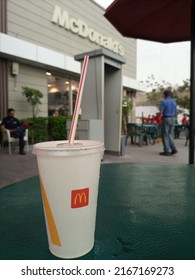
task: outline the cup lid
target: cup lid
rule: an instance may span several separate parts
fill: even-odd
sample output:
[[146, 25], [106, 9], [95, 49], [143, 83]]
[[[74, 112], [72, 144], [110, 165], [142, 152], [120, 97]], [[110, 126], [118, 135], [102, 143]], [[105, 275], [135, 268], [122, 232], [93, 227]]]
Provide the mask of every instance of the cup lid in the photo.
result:
[[38, 155], [54, 155], [61, 156], [59, 155], [77, 154], [101, 152], [104, 151], [104, 143], [100, 141], [90, 140], [78, 140], [74, 141], [74, 145], [70, 145], [67, 140], [63, 141], [51, 141], [38, 143], [33, 145], [33, 149], [32, 153]]

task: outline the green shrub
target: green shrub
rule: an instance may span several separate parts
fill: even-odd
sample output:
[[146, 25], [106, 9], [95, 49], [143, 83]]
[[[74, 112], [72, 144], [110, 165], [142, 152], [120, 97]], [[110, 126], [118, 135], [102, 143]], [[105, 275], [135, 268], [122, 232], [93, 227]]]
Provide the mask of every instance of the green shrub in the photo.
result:
[[48, 118], [46, 117], [38, 117], [34, 119], [31, 132], [32, 132], [32, 136], [34, 136], [34, 143], [42, 142], [47, 141], [48, 141]]
[[52, 140], [67, 140], [66, 120], [71, 118], [72, 117], [62, 116], [52, 116], [48, 118], [48, 124], [49, 138]]
[[47, 141], [52, 140], [67, 140], [66, 120], [71, 118], [71, 116], [48, 116], [50, 117], [45, 117], [29, 118], [21, 120], [21, 122], [30, 124], [29, 125], [29, 143], [33, 144], [35, 143]]
[[24, 120], [21, 121], [29, 124], [29, 143], [33, 144], [36, 143], [41, 142], [48, 141], [48, 118], [46, 117], [39, 117], [35, 118], [28, 118]]

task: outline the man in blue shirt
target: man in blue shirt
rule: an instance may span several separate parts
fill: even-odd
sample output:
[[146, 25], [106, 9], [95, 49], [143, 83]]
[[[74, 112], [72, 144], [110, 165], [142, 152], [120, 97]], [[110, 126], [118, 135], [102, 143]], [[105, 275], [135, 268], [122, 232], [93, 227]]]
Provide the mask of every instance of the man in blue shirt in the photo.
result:
[[25, 127], [21, 125], [18, 119], [14, 117], [15, 111], [14, 109], [10, 108], [7, 111], [7, 117], [5, 117], [2, 121], [1, 126], [1, 130], [8, 129], [10, 132], [11, 137], [18, 138], [19, 138], [19, 152], [21, 155], [25, 155], [24, 148], [24, 141]]
[[173, 138], [173, 135], [174, 127], [177, 115], [177, 106], [176, 102], [172, 98], [172, 92], [169, 90], [165, 90], [164, 93], [164, 100], [161, 101], [160, 106], [160, 111], [162, 118], [162, 140], [164, 151], [160, 153], [160, 155], [165, 156], [169, 156], [177, 153], [178, 152], [175, 145]]

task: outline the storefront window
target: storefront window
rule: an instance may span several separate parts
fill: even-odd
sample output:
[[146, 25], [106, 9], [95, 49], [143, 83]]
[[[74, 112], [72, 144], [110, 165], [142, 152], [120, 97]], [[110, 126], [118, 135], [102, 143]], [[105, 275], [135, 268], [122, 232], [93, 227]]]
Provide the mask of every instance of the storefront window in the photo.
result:
[[71, 80], [72, 97], [72, 104], [71, 109], [72, 107], [72, 112], [74, 112], [75, 105], [78, 91], [79, 85], [79, 81]]
[[74, 109], [76, 98], [78, 90], [78, 86], [79, 82], [75, 80], [64, 77], [57, 76], [47, 72], [46, 74], [48, 78], [48, 115], [66, 115], [64, 116], [72, 115], [72, 113]]

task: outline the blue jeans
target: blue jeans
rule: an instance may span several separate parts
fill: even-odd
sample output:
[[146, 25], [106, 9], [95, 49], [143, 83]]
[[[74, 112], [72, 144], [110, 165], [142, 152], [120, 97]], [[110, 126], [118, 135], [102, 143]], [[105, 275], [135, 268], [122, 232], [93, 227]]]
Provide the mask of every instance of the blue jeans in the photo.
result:
[[18, 138], [19, 138], [19, 148], [21, 153], [24, 149], [24, 140], [25, 128], [22, 126], [18, 126], [20, 127], [17, 127], [16, 131], [11, 132], [10, 131], [11, 137]]
[[175, 117], [163, 117], [162, 122], [162, 139], [164, 150], [164, 152], [168, 152], [176, 150], [176, 147], [173, 138], [174, 127], [175, 121]]

